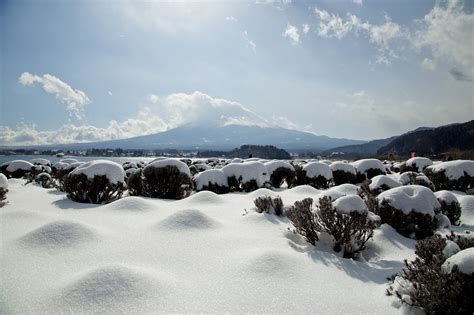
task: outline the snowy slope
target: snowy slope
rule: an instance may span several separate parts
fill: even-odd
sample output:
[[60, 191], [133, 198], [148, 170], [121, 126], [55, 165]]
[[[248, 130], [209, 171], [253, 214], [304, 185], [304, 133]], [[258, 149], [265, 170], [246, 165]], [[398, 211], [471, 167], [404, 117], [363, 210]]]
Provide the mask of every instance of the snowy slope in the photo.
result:
[[[317, 250], [298, 236], [288, 231], [289, 223], [287, 219], [263, 214], [250, 210], [256, 197], [264, 194], [278, 195], [264, 188], [248, 194], [240, 193], [218, 195], [208, 192], [200, 192], [180, 201], [127, 197], [107, 205], [79, 204], [66, 199], [65, 195], [55, 190], [46, 190], [34, 185], [24, 186], [22, 180], [9, 180], [8, 204], [0, 210], [2, 236], [1, 247], [1, 262], [0, 313], [44, 313], [73, 312], [140, 313], [161, 311], [174, 312], [219, 312], [340, 313], [395, 313], [400, 311], [390, 306], [391, 302], [384, 294], [387, 283], [386, 278], [399, 271], [405, 258], [413, 259], [414, 241], [403, 238], [386, 225], [377, 230], [366, 257], [369, 262], [359, 262], [341, 258], [330, 250], [322, 248]], [[317, 198], [319, 191], [306, 185], [278, 193], [286, 204], [308, 197]]]

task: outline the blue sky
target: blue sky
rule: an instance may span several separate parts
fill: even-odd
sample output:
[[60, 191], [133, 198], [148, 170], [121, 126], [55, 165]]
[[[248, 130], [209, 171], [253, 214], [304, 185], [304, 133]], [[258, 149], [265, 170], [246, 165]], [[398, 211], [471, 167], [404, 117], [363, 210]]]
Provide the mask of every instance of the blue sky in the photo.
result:
[[372, 139], [395, 135], [420, 126], [433, 126], [470, 120], [474, 117], [473, 69], [474, 1], [351, 1], [274, 1], [268, 0], [211, 2], [63, 1], [4, 1], [0, 2], [1, 64], [0, 144], [33, 144], [94, 141], [128, 137], [162, 131], [188, 123], [224, 124], [237, 123], [287, 127], [337, 137]]

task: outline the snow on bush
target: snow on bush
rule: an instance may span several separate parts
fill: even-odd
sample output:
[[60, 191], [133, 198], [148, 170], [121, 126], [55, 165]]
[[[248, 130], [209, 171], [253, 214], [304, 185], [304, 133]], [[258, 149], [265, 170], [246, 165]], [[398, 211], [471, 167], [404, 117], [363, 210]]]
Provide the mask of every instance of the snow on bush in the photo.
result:
[[70, 164], [78, 163], [79, 161], [77, 159], [71, 158], [67, 158], [65, 159], [61, 159], [59, 162]]
[[325, 233], [329, 234], [333, 240], [333, 249], [337, 252], [342, 252], [344, 258], [356, 258], [365, 247], [366, 243], [373, 235], [373, 230], [378, 226], [379, 218], [374, 214], [368, 211], [363, 199], [356, 195], [351, 195], [338, 198], [334, 203], [331, 198], [326, 196], [319, 199], [316, 210], [312, 209], [313, 201], [310, 197], [301, 201], [295, 202], [294, 206], [288, 211], [288, 217], [292, 223], [295, 232], [300, 234], [305, 237], [308, 242], [315, 245], [319, 238], [318, 234]]
[[21, 160], [12, 160], [14, 161], [10, 161], [3, 163], [0, 167], [0, 172], [7, 176], [7, 177], [16, 178], [20, 178], [25, 176], [32, 171], [33, 167], [33, 164], [27, 161]]
[[78, 202], [100, 204], [108, 203], [121, 197], [125, 188], [124, 177], [125, 179], [125, 173], [121, 165], [108, 160], [94, 160], [80, 165], [63, 178], [63, 186], [68, 198]]
[[220, 194], [229, 192], [229, 188], [227, 180], [227, 177], [224, 172], [220, 169], [210, 169], [198, 174], [194, 178], [195, 186], [197, 191], [207, 190], [216, 193]]
[[386, 174], [384, 164], [380, 160], [376, 159], [363, 159], [350, 163], [355, 167], [357, 174], [357, 182], [362, 182], [366, 179], [370, 179], [378, 175]]
[[434, 193], [441, 206], [441, 213], [447, 216], [453, 225], [457, 225], [461, 216], [461, 206], [457, 199], [455, 195], [449, 191], [445, 190], [440, 191]]
[[191, 176], [189, 168], [186, 164], [178, 160], [172, 159], [160, 159], [154, 161], [138, 171], [134, 173], [129, 177], [128, 182], [129, 191], [131, 195], [139, 195], [147, 197], [173, 199], [180, 199], [185, 197], [190, 193], [191, 187]]
[[4, 174], [0, 173], [0, 206], [3, 206], [3, 202], [2, 201], [6, 199], [6, 194], [8, 191], [8, 180], [6, 176]]
[[444, 272], [448, 273], [452, 273], [455, 266], [457, 266], [457, 269], [462, 273], [468, 275], [474, 275], [474, 248], [469, 248], [461, 251], [451, 256], [443, 263], [442, 268]]
[[52, 165], [50, 160], [42, 158], [38, 158], [30, 160], [30, 164], [31, 163], [35, 165], [51, 166]]
[[335, 185], [339, 185], [347, 183], [355, 183], [356, 181], [356, 168], [349, 163], [339, 162], [335, 162], [330, 165], [330, 166], [333, 176], [333, 180]]
[[432, 181], [437, 191], [438, 190], [455, 190], [466, 191], [470, 188], [474, 188], [474, 161], [468, 160], [454, 160], [456, 161], [451, 161], [439, 163], [429, 166], [424, 171], [425, 175]]
[[40, 185], [44, 188], [50, 188], [54, 187], [54, 183], [52, 178], [50, 174], [48, 173], [41, 173], [37, 175], [36, 175], [34, 179], [35, 183], [39, 184]]
[[472, 314], [474, 310], [472, 299], [474, 295], [474, 248], [470, 247], [459, 251], [466, 242], [462, 237], [452, 234], [446, 239], [438, 235], [417, 242], [415, 252], [417, 256], [414, 261], [409, 262], [405, 260], [405, 267], [400, 275], [395, 277], [394, 281], [387, 291], [388, 295], [394, 295], [402, 302], [421, 309], [427, 314]]
[[228, 180], [228, 184], [231, 191], [245, 191], [247, 192], [255, 190], [259, 188], [264, 187], [265, 183], [269, 181], [269, 177], [268, 172], [264, 164], [259, 162], [253, 161], [242, 163], [235, 163], [229, 164], [223, 167], [222, 170], [225, 174]]
[[64, 181], [67, 175], [77, 168], [78, 167], [84, 164], [83, 162], [74, 162], [60, 169], [57, 169], [53, 174], [56, 179], [57, 183], [56, 184], [57, 188], [61, 191], [64, 191]]
[[374, 193], [375, 194], [379, 194], [380, 192], [388, 190], [403, 185], [398, 181], [393, 178], [393, 177], [386, 175], [377, 175], [371, 179], [369, 186], [370, 191]]
[[270, 161], [264, 164], [266, 168], [270, 177], [269, 180], [273, 187], [278, 188], [285, 182], [286, 182], [289, 188], [292, 185], [295, 179], [295, 171], [294, 166], [287, 162], [281, 161], [274, 160], [276, 161]]
[[381, 217], [382, 223], [388, 223], [400, 233], [406, 237], [413, 237], [420, 239], [432, 235], [437, 226], [435, 217], [435, 213], [440, 210], [441, 206], [433, 192], [424, 186], [414, 185], [393, 188], [384, 192], [377, 196], [378, 204], [377, 214]]
[[311, 162], [306, 164], [301, 168], [296, 168], [296, 183], [299, 185], [309, 185], [315, 188], [328, 188], [333, 177], [331, 168], [327, 164], [318, 162]]
[[427, 167], [431, 165], [433, 165], [433, 163], [429, 158], [421, 157], [413, 157], [406, 161], [404, 165], [405, 166], [400, 169], [401, 172], [408, 171], [421, 172]]
[[424, 186], [428, 188], [433, 191], [435, 190], [434, 186], [430, 179], [423, 174], [411, 171], [407, 171], [398, 175], [398, 181], [403, 185], [419, 185]]

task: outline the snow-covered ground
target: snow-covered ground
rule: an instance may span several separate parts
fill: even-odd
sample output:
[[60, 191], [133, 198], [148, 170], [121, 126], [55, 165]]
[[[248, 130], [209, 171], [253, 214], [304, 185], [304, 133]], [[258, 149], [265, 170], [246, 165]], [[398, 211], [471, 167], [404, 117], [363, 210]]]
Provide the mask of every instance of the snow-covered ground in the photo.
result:
[[[222, 312], [242, 313], [246, 312], [311, 313], [372, 313], [385, 314], [402, 312], [391, 304], [395, 299], [385, 295], [389, 277], [401, 270], [404, 259], [414, 260], [415, 241], [402, 236], [386, 224], [379, 227], [360, 261], [342, 258], [330, 249], [318, 244], [316, 248], [309, 244], [301, 237], [289, 231], [289, 219], [266, 214], [259, 214], [252, 210], [254, 199], [262, 195], [280, 195], [287, 206], [307, 197], [317, 198], [321, 194], [355, 194], [355, 189], [335, 187], [324, 193], [306, 185], [274, 191], [262, 189], [249, 193], [232, 193], [220, 195], [204, 191], [178, 201], [133, 197], [126, 197], [106, 205], [81, 204], [68, 200], [65, 194], [54, 189], [44, 189], [34, 184], [24, 185], [25, 180], [9, 179], [7, 203], [0, 211], [1, 239], [0, 248], [1, 258], [0, 313], [26, 314], [89, 313]], [[457, 195], [464, 210], [461, 221], [468, 225], [456, 228], [460, 231], [473, 230], [474, 218], [474, 196]]]

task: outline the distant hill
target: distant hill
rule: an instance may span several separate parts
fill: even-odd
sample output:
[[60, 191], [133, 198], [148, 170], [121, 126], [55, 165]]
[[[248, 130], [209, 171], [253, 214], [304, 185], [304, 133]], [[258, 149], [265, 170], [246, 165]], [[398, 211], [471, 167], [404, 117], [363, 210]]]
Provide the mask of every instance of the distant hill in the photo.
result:
[[278, 148], [274, 146], [263, 146], [249, 145], [245, 145], [226, 153], [226, 156], [231, 157], [245, 158], [249, 158], [250, 156], [265, 159], [291, 159], [290, 155], [287, 151]]
[[410, 152], [415, 151], [419, 155], [436, 155], [448, 152], [454, 150], [466, 151], [470, 150], [474, 150], [474, 119], [465, 123], [452, 124], [426, 130], [426, 129], [414, 131], [400, 136], [377, 150], [377, 154], [382, 156], [392, 154], [403, 156], [408, 156]]
[[93, 148], [102, 149], [113, 149], [120, 148], [125, 150], [134, 149], [154, 150], [159, 149], [200, 150], [216, 150], [227, 151], [246, 144], [257, 145], [271, 145], [288, 150], [296, 151], [300, 150], [318, 152], [339, 146], [364, 143], [367, 141], [333, 138], [300, 131], [282, 128], [235, 125], [220, 126], [212, 125], [186, 125], [163, 132], [126, 139], [88, 143], [33, 146], [22, 146], [21, 148], [53, 149], [64, 150], [85, 150]]
[[394, 136], [389, 138], [373, 140], [363, 144], [355, 145], [351, 145], [338, 147], [327, 150], [321, 153], [322, 156], [331, 157], [335, 157], [339, 156], [345, 159], [358, 159], [362, 158], [376, 155], [378, 150], [382, 147], [388, 144], [399, 136]]

